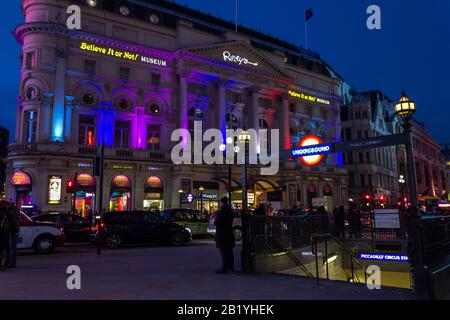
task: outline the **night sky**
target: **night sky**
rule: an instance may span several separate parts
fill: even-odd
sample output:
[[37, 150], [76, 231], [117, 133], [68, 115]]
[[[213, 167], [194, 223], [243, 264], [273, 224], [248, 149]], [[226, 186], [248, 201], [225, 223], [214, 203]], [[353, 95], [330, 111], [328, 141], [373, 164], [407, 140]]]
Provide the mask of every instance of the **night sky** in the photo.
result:
[[[379, 0], [375, 1], [357, 0], [338, 1], [334, 0], [239, 0], [239, 23], [280, 38], [304, 46], [304, 11], [313, 7], [314, 15], [309, 24], [309, 48], [321, 54], [322, 58], [326, 61], [353, 86], [360, 90], [379, 89], [395, 100], [399, 98], [401, 90], [405, 89], [410, 97], [416, 101], [418, 110], [417, 119], [424, 122], [428, 130], [441, 143], [450, 143], [450, 0], [411, 1], [401, 0]], [[23, 21], [19, 0], [13, 1], [3, 1], [0, 13], [0, 59], [2, 66], [0, 77], [1, 96], [0, 103], [0, 125], [5, 126], [14, 133], [19, 77], [19, 46], [10, 32]], [[234, 20], [235, 0], [176, 0], [178, 2], [228, 20]], [[382, 30], [369, 31], [366, 27], [367, 7], [373, 4], [380, 5], [382, 12]]]

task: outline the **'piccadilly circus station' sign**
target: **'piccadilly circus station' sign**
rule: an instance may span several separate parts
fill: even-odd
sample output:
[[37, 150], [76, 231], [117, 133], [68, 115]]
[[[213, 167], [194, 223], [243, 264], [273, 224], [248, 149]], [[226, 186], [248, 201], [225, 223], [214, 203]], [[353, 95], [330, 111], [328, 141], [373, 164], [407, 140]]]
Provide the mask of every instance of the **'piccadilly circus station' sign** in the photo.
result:
[[303, 137], [299, 143], [299, 147], [291, 150], [291, 156], [295, 158], [299, 158], [302, 163], [307, 166], [312, 166], [316, 165], [324, 159], [324, 155], [331, 152], [331, 144], [324, 144], [321, 138], [313, 135]]
[[363, 260], [387, 261], [400, 262], [408, 262], [409, 260], [408, 256], [407, 255], [399, 254], [393, 254], [373, 253], [359, 253], [358, 255], [358, 259]]
[[114, 57], [118, 59], [143, 63], [148, 64], [156, 65], [166, 67], [167, 65], [167, 61], [143, 55], [139, 53], [125, 50], [108, 47], [103, 47], [92, 43], [82, 42], [78, 45], [80, 50], [97, 53], [106, 56]]

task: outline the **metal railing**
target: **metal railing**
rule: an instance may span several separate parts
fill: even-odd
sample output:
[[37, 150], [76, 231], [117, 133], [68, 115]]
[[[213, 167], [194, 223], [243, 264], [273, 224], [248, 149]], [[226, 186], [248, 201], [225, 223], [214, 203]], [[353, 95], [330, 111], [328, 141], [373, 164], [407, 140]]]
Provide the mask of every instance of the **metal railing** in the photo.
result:
[[423, 264], [428, 267], [433, 267], [438, 265], [445, 261], [450, 255], [450, 216], [438, 216], [434, 217], [425, 217], [419, 220], [417, 224], [418, 228], [420, 249], [422, 254]]

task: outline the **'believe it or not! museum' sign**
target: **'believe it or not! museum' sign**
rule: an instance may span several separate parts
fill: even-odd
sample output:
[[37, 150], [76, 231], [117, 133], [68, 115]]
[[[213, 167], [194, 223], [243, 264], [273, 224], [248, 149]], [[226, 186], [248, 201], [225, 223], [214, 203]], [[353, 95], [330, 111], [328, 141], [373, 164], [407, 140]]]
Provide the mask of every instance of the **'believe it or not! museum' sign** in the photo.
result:
[[105, 47], [92, 43], [84, 42], [80, 42], [78, 48], [84, 51], [91, 52], [106, 56], [113, 57], [119, 59], [154, 65], [165, 67], [167, 66], [167, 61], [159, 59], [152, 57], [146, 56], [136, 52], [119, 49], [110, 47]]

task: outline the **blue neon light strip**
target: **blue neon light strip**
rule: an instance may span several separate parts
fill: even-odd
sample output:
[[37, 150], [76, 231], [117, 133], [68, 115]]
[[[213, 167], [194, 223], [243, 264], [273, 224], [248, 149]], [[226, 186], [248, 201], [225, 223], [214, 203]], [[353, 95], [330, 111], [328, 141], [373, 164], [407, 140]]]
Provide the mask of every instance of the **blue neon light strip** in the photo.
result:
[[363, 260], [370, 260], [383, 261], [404, 262], [408, 262], [410, 258], [406, 255], [396, 254], [392, 254], [372, 253], [358, 253], [358, 259]]
[[305, 147], [296, 148], [291, 150], [291, 153], [292, 157], [301, 157], [317, 155], [330, 153], [331, 151], [331, 144], [322, 144], [318, 145], [314, 145]]

